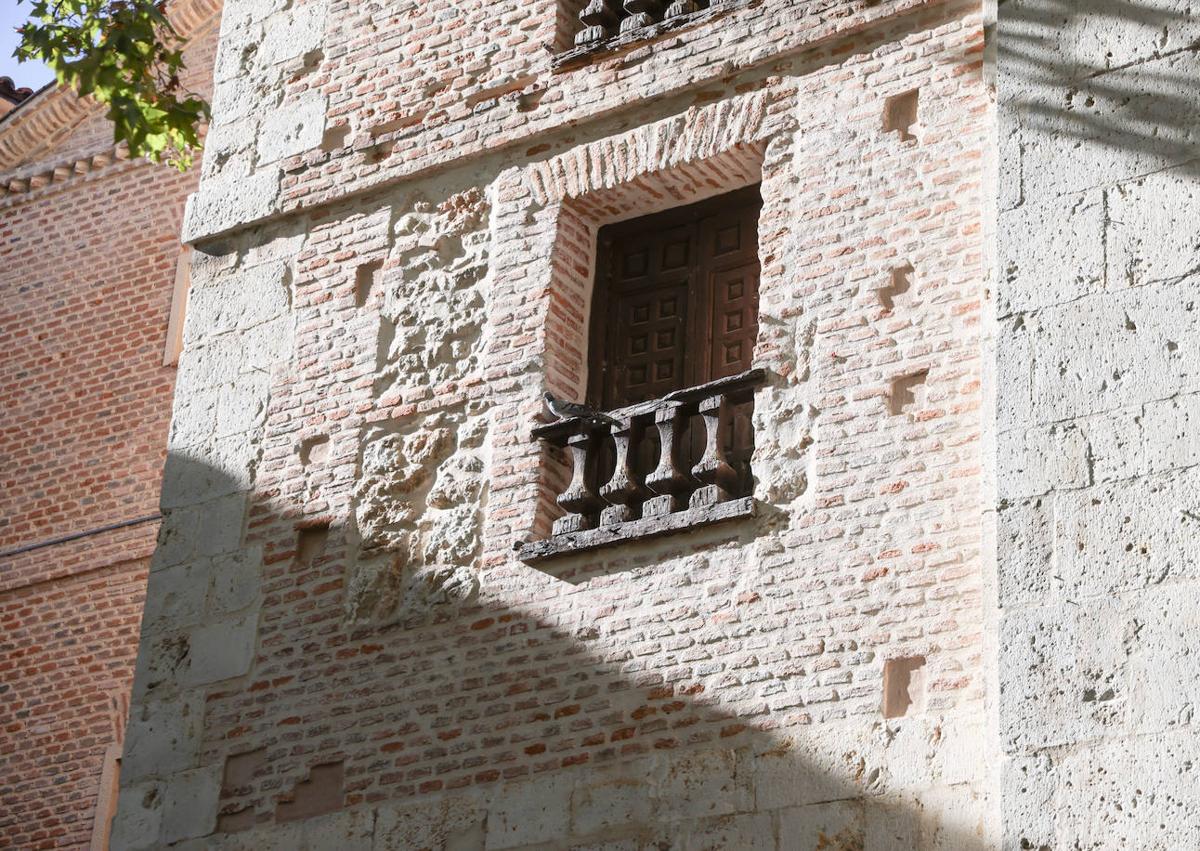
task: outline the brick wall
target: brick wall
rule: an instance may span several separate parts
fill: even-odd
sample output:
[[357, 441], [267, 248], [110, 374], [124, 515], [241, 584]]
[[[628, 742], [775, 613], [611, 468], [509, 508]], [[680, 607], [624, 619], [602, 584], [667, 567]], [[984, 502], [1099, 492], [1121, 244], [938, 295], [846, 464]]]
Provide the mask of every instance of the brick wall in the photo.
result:
[[[111, 129], [59, 93], [50, 92], [27, 104], [0, 124], [6, 166], [0, 176], [0, 523], [0, 846], [15, 848], [86, 848], [91, 845], [105, 755], [123, 734], [149, 562], [158, 528], [158, 498], [176, 370], [163, 365], [184, 201], [199, 177], [125, 159], [112, 145]], [[217, 28], [214, 20], [198, 30], [188, 54], [199, 89], [210, 66]], [[41, 140], [24, 134], [38, 126], [48, 134]], [[76, 534], [83, 537], [46, 546], [36, 546]]]
[[[159, 847], [558, 848], [573, 843], [751, 848], [844, 847], [985, 848], [990, 827], [981, 527], [982, 176], [989, 112], [982, 76], [982, 22], [972, 7], [787, 3], [730, 16], [573, 71], [552, 72], [538, 38], [554, 39], [552, 4], [490, 6], [487, 32], [467, 26], [477, 12], [425, 9], [243, 3], [223, 23], [213, 135], [202, 184], [189, 209], [194, 289], [163, 489], [164, 527], [152, 564], [116, 829], [123, 848]], [[545, 386], [569, 395], [582, 384], [591, 244], [598, 226], [761, 181], [761, 334], [755, 360], [770, 376], [756, 403], [758, 517], [533, 568], [516, 560], [512, 545], [545, 530], [562, 461], [528, 440]], [[517, 70], [533, 77], [518, 91], [472, 99]], [[495, 43], [501, 53], [475, 69], [466, 54]], [[894, 124], [917, 90], [915, 120]], [[252, 93], [282, 90], [268, 108]]]

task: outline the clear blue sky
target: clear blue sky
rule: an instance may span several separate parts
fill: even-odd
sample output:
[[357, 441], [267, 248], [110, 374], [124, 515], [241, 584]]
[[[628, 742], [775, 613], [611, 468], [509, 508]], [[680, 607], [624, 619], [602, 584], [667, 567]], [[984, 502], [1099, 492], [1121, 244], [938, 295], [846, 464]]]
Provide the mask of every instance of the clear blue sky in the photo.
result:
[[0, 76], [7, 76], [12, 78], [18, 88], [27, 86], [36, 90], [53, 79], [53, 74], [42, 65], [28, 62], [18, 63], [12, 54], [18, 43], [18, 37], [14, 29], [26, 20], [30, 7], [28, 3], [17, 4], [17, 0], [0, 0]]

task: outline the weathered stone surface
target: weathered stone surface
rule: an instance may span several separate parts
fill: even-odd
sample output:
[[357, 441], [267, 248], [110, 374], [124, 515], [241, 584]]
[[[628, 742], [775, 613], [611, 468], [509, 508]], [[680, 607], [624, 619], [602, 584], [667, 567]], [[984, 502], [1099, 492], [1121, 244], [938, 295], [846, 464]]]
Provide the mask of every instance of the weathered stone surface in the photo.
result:
[[373, 851], [404, 851], [415, 848], [437, 848], [446, 851], [476, 851], [484, 847], [487, 816], [486, 801], [480, 796], [451, 795], [433, 803], [383, 805], [376, 810]]
[[249, 670], [255, 654], [258, 622], [257, 614], [253, 614], [234, 620], [220, 621], [213, 619], [189, 633], [189, 664], [182, 681], [189, 685], [198, 685], [216, 682], [245, 674]]
[[114, 848], [125, 848], [131, 851], [152, 848], [158, 845], [163, 815], [163, 793], [160, 784], [156, 782], [123, 783], [117, 812], [114, 818], [110, 842]]
[[362, 475], [355, 492], [357, 526], [363, 543], [348, 595], [348, 617], [357, 621], [417, 623], [439, 610], [472, 603], [479, 584], [471, 565], [480, 545], [480, 516], [478, 502], [485, 488], [478, 476], [483, 464], [480, 453], [486, 433], [484, 421], [470, 418], [457, 425], [448, 417], [440, 415], [411, 424], [403, 434], [386, 429], [369, 435], [363, 448]]
[[1041, 603], [1062, 586], [1053, 565], [1054, 541], [1054, 504], [1056, 497], [1052, 495], [1001, 503], [997, 516], [996, 540], [998, 597], [1003, 607]]
[[1161, 399], [1200, 388], [1200, 358], [1169, 358], [1172, 345], [1192, 352], [1200, 335], [1200, 310], [1186, 310], [1195, 283], [1187, 282], [1157, 284], [1086, 297], [1067, 305], [1042, 310], [1025, 318], [1024, 333], [1032, 342], [1033, 419], [1045, 423], [1102, 412]]
[[1194, 518], [1200, 517], [1200, 471], [1190, 470], [1093, 488], [1056, 497], [1054, 540], [1054, 568], [1064, 594], [1071, 598], [1102, 596], [1137, 589], [1184, 577], [1196, 578], [1200, 559], [1200, 522]]
[[1017, 110], [1021, 115], [1022, 183], [1026, 201], [1076, 193], [1129, 180], [1194, 159], [1200, 103], [1193, 81], [1190, 50], [1168, 55], [1162, 55], [1073, 82], [1053, 74], [1061, 60], [1051, 54], [1042, 55], [1050, 74], [1028, 66], [1000, 76], [1001, 97], [1012, 101], [1004, 108]]
[[1121, 730], [1132, 695], [1127, 692], [1127, 653], [1123, 643], [1132, 640], [1127, 621], [1113, 604], [1090, 604], [1086, 610], [1078, 603], [1066, 602], [1054, 606], [1016, 611], [1005, 615], [1001, 624], [1000, 651], [1008, 663], [1000, 674], [1000, 705], [1001, 735], [1007, 751], [1018, 752], [1074, 744]]
[[272, 163], [303, 152], [318, 145], [324, 133], [327, 103], [324, 97], [314, 92], [294, 102], [286, 102], [268, 113], [264, 118], [259, 132], [257, 146], [257, 162], [264, 164]]
[[[1107, 277], [1110, 287], [1135, 286], [1186, 276], [1193, 276], [1200, 265], [1200, 249], [1188, 224], [1190, 212], [1195, 209], [1200, 191], [1194, 166], [1185, 166], [1147, 175], [1118, 185], [1106, 193], [1109, 225], [1106, 236]], [[1175, 358], [1194, 358], [1197, 354], [1194, 348], [1171, 352]], [[1177, 342], [1192, 343], [1191, 338]]]
[[1186, 791], [1194, 785], [1198, 763], [1195, 740], [1190, 730], [1141, 738], [1116, 738], [1070, 752], [1057, 759], [1052, 774], [1057, 789], [1047, 812], [1053, 815], [1054, 842], [1069, 846], [1089, 842], [1099, 835], [1116, 847], [1132, 847], [1145, 843], [1167, 848], [1187, 846], [1200, 829], [1200, 820]]
[[164, 593], [147, 599], [142, 618], [142, 635], [147, 636], [188, 627], [200, 621], [204, 617], [208, 592], [208, 574], [211, 568], [207, 560], [172, 566], [160, 571], [165, 588]]
[[1097, 482], [1113, 482], [1186, 468], [1200, 464], [1200, 441], [1194, 439], [1200, 418], [1200, 394], [1185, 394], [1118, 411], [1104, 417], [1086, 419], [1078, 422], [1089, 443], [1093, 474]]
[[997, 438], [999, 495], [1001, 499], [1015, 499], [1046, 494], [1052, 490], [1075, 489], [1091, 484], [1091, 448], [1083, 431], [1074, 423], [1063, 423], [1020, 431], [1000, 433]]
[[216, 812], [221, 780], [219, 767], [207, 767], [182, 773], [169, 779], [165, 790], [160, 837], [163, 843], [170, 844], [189, 838], [205, 836], [212, 832], [216, 821]]
[[265, 217], [273, 209], [279, 196], [281, 175], [277, 168], [260, 168], [252, 173], [209, 183], [188, 198], [181, 239], [187, 242], [228, 232], [247, 219]]
[[160, 701], [145, 700], [133, 708], [126, 733], [122, 765], [123, 784], [137, 782], [149, 777], [162, 777], [195, 767], [202, 733], [203, 719], [203, 699], [201, 694], [192, 693], [184, 697]]
[[[997, 293], [997, 316], [1002, 318], [1012, 314], [1068, 302], [1103, 289], [1106, 278], [1105, 232], [1107, 199], [1100, 190], [1051, 198], [1039, 203], [1032, 201], [998, 215], [998, 239], [1005, 243], [1019, 241], [1025, 246], [1020, 255], [1009, 258], [1005, 266], [998, 270], [1003, 282]], [[1018, 184], [1016, 180], [1008, 180], [1007, 185]]]
[[184, 851], [200, 851], [207, 848], [216, 851], [328, 851], [333, 848], [342, 851], [374, 851], [375, 813], [372, 809], [360, 809], [324, 816], [306, 821], [278, 825], [271, 824], [251, 830], [232, 834], [218, 834], [201, 839], [182, 842], [174, 847]]
[[552, 775], [508, 784], [501, 789], [488, 815], [485, 846], [486, 851], [500, 851], [540, 842], [554, 842], [569, 834], [571, 786]]
[[211, 583], [208, 595], [208, 612], [217, 615], [243, 610], [255, 602], [260, 591], [261, 583], [260, 567], [261, 553], [252, 549], [219, 557], [210, 561]]

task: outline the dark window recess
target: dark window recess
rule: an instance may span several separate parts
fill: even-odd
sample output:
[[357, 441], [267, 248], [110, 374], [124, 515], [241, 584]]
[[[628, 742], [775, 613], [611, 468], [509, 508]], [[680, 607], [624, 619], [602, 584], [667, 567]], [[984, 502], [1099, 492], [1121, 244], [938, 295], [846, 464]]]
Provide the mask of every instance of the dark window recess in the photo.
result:
[[521, 556], [528, 561], [752, 514], [753, 390], [764, 380], [761, 370], [751, 369], [758, 314], [757, 222], [761, 203], [757, 186], [689, 206], [603, 228], [599, 235], [589, 348], [589, 402], [618, 420], [618, 426], [585, 419], [564, 420], [536, 429], [533, 436], [569, 450], [573, 466], [573, 479], [557, 501], [567, 513], [555, 522], [551, 539], [524, 545]]

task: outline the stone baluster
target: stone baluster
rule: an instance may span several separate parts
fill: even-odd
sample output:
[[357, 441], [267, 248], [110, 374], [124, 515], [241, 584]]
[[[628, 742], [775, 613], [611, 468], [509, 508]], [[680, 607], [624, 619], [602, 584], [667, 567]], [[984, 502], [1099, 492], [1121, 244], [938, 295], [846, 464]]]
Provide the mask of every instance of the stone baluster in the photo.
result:
[[585, 27], [575, 37], [575, 46], [586, 46], [605, 39], [614, 34], [617, 23], [620, 17], [620, 8], [618, 0], [590, 0], [579, 14], [579, 18]]
[[634, 510], [631, 504], [637, 502], [643, 491], [636, 477], [632, 464], [631, 451], [642, 436], [642, 427], [629, 420], [623, 420], [621, 426], [613, 428], [611, 432], [615, 448], [615, 465], [612, 477], [601, 489], [601, 495], [610, 505], [601, 512], [601, 526], [610, 526], [633, 519]]
[[663, 10], [663, 0], [624, 0], [624, 7], [629, 16], [621, 21], [620, 32], [624, 33], [656, 23]]
[[558, 496], [557, 503], [569, 513], [555, 520], [552, 534], [557, 535], [589, 529], [594, 526], [591, 514], [602, 504], [590, 481], [595, 451], [596, 438], [591, 426], [581, 425], [582, 431], [569, 437], [567, 444], [572, 456], [572, 479], [566, 490]]
[[699, 403], [699, 412], [705, 425], [706, 435], [704, 454], [692, 469], [692, 473], [703, 485], [692, 494], [690, 501], [691, 507], [708, 506], [728, 500], [737, 481], [737, 471], [727, 460], [725, 449], [729, 421], [727, 401], [723, 394], [706, 398]]
[[690, 14], [699, 11], [701, 7], [696, 0], [674, 0], [669, 6], [664, 16], [664, 20], [668, 20], [674, 18]]
[[678, 403], [666, 403], [655, 412], [655, 420], [660, 436], [660, 458], [658, 466], [646, 477], [646, 485], [656, 496], [646, 501], [643, 507], [643, 517], [666, 515], [680, 509], [680, 495], [686, 491], [689, 485], [688, 477], [680, 469], [678, 444], [683, 427], [682, 409]]

